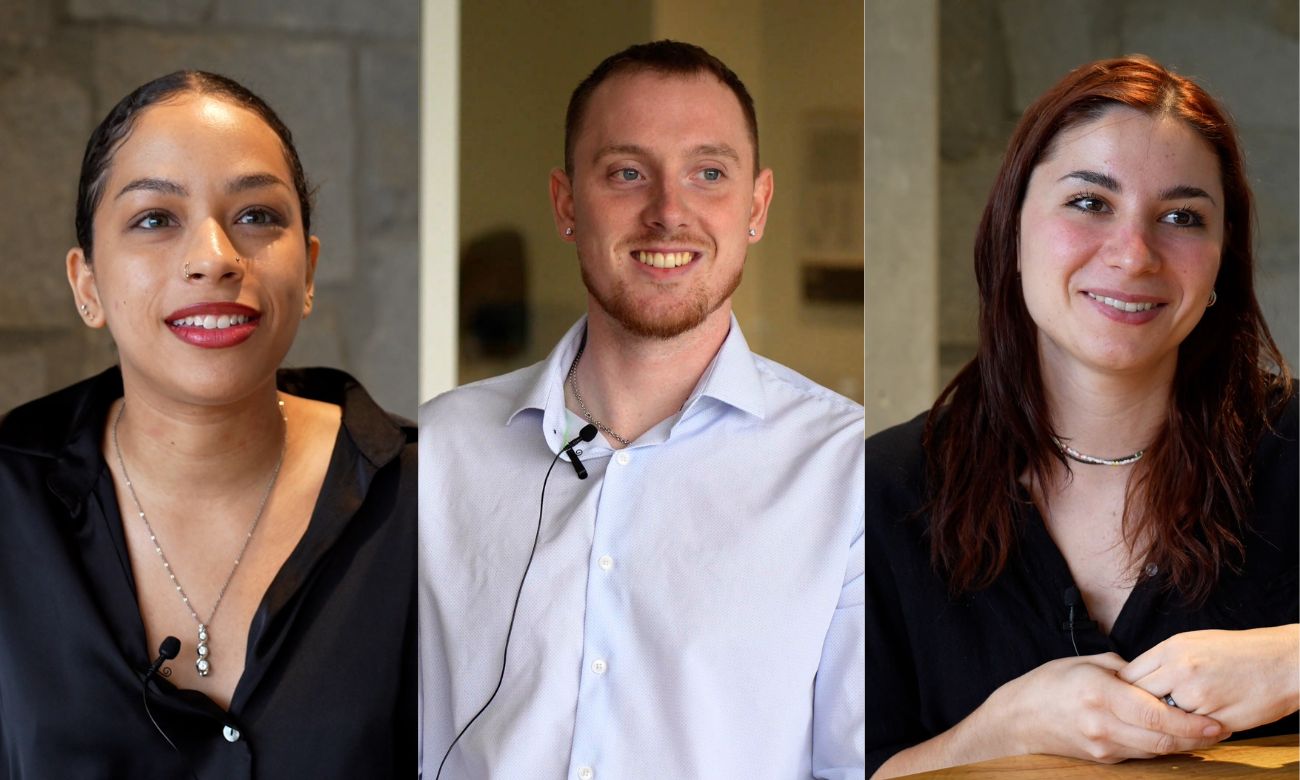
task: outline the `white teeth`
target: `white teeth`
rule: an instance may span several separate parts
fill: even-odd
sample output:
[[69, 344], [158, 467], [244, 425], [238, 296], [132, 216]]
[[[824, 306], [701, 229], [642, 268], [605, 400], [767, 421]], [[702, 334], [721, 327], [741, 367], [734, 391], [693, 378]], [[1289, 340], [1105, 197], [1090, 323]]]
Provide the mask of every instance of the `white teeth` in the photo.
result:
[[657, 252], [637, 251], [635, 255], [639, 262], [658, 268], [673, 268], [682, 266], [690, 262], [695, 255], [691, 252], [671, 252], [667, 253]]
[[1124, 301], [1094, 294], [1089, 291], [1088, 295], [1093, 299], [1118, 310], [1131, 313], [1145, 311], [1155, 308], [1156, 304], [1151, 302], [1141, 303]]
[[234, 325], [246, 324], [251, 319], [246, 315], [224, 315], [201, 315], [191, 316], [172, 321], [170, 324], [177, 327], [187, 327], [209, 329], [224, 329]]

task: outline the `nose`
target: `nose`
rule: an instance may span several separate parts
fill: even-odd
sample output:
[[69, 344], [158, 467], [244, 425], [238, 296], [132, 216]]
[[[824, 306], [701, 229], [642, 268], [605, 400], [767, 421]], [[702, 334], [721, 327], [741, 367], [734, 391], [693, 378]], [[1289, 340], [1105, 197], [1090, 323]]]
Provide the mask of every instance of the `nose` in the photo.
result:
[[1107, 253], [1107, 264], [1133, 275], [1139, 275], [1153, 272], [1159, 268], [1161, 263], [1160, 254], [1151, 231], [1151, 226], [1134, 224], [1123, 227], [1113, 239]]
[[243, 263], [223, 226], [216, 219], [208, 219], [201, 224], [194, 237], [186, 254], [184, 272], [188, 281], [203, 280], [238, 280], [242, 278], [244, 271]]
[[666, 233], [670, 233], [689, 224], [689, 209], [681, 186], [670, 180], [661, 180], [654, 188], [653, 194], [645, 209], [644, 220], [647, 225]]

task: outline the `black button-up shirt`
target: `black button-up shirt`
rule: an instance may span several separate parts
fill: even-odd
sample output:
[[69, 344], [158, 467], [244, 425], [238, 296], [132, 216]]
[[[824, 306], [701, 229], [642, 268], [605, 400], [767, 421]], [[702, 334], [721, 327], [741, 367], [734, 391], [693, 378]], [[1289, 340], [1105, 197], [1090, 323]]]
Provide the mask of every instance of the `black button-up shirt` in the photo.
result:
[[199, 692], [178, 689], [156, 674], [148, 684], [148, 704], [156, 729], [142, 699], [144, 672], [159, 650], [146, 645], [112, 477], [100, 451], [109, 406], [122, 392], [120, 372], [113, 370], [21, 407], [0, 420], [0, 778], [381, 778], [413, 774], [416, 763], [416, 432], [412, 423], [384, 414], [352, 377], [332, 369], [286, 370], [278, 376], [281, 391], [342, 406], [342, 422], [310, 525], [268, 588], [250, 624], [245, 666], [227, 712]]
[[[1160, 587], [1159, 572], [1144, 571], [1107, 635], [1087, 620], [1086, 609], [1075, 596], [1075, 622], [1070, 626], [1067, 590], [1075, 586], [1067, 563], [1045, 527], [1041, 516], [1025, 495], [1016, 547], [1005, 569], [990, 587], [953, 599], [930, 564], [926, 517], [916, 516], [925, 499], [925, 460], [920, 441], [924, 416], [873, 436], [867, 443], [866, 657], [868, 686], [867, 776], [895, 753], [947, 730], [972, 712], [999, 686], [1049, 661], [1077, 655], [1113, 652], [1129, 661], [1174, 634], [1203, 629], [1239, 630], [1295, 623], [1300, 616], [1297, 569], [1300, 558], [1297, 488], [1297, 399], [1293, 396], [1273, 431], [1266, 433], [1255, 454], [1253, 483], [1254, 515], [1244, 538], [1245, 558], [1241, 572], [1224, 571], [1207, 602], [1196, 607]], [[1293, 714], [1275, 723], [1233, 735], [1234, 740], [1297, 731], [1297, 717]]]

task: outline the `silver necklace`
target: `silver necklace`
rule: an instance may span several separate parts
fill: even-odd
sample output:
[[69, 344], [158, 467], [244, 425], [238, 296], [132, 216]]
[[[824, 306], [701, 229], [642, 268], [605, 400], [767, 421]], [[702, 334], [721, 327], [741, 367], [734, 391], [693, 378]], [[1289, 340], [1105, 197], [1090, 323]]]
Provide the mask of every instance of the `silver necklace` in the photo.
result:
[[578, 351], [568, 371], [567, 382], [571, 388], [580, 409], [584, 417], [601, 431], [615, 439], [625, 447], [631, 446], [631, 442], [618, 434], [593, 416], [586, 406], [579, 391], [576, 375], [577, 368], [585, 348], [585, 339], [580, 344]]
[[1129, 455], [1117, 458], [1103, 458], [1082, 453], [1065, 443], [1053, 435], [1053, 440], [1057, 446], [1067, 457], [1078, 462], [1091, 465], [1120, 466], [1129, 465], [1138, 461], [1143, 457], [1145, 450], [1140, 450]]
[[208, 646], [209, 628], [216, 614], [261, 518], [282, 466], [287, 446], [287, 418], [284, 413], [284, 401], [277, 398], [278, 410], [285, 427], [280, 454], [251, 524], [229, 573], [220, 589], [214, 605], [206, 621], [199, 617], [172, 568], [148, 520], [135, 491], [124, 462], [118, 438], [118, 429], [125, 407], [124, 400], [115, 418], [112, 430], [113, 443], [121, 472], [140, 519], [144, 522], [151, 542], [179, 596], [198, 626], [195, 668], [200, 677], [207, 677], [212, 671], [211, 653]]

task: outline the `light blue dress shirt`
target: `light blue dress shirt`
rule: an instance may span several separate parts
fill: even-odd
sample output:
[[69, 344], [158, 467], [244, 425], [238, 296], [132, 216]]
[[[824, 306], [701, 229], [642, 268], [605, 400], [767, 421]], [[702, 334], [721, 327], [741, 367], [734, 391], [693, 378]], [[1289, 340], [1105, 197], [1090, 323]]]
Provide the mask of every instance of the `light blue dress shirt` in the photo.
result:
[[[862, 407], [750, 351], [733, 316], [728, 336], [682, 409], [622, 450], [611, 450], [602, 436], [578, 448], [590, 478], [580, 481], [568, 462], [557, 463], [547, 486], [540, 541], [520, 599], [503, 684], [494, 702], [455, 745], [442, 778], [569, 778], [581, 780], [644, 778], [864, 778], [864, 427]], [[424, 780], [432, 780], [451, 740], [489, 697], [497, 681], [512, 604], [532, 545], [543, 478], [554, 455], [586, 422], [565, 409], [563, 383], [585, 330], [585, 318], [573, 327], [543, 363], [445, 393], [420, 408], [420, 581], [421, 763]]]

